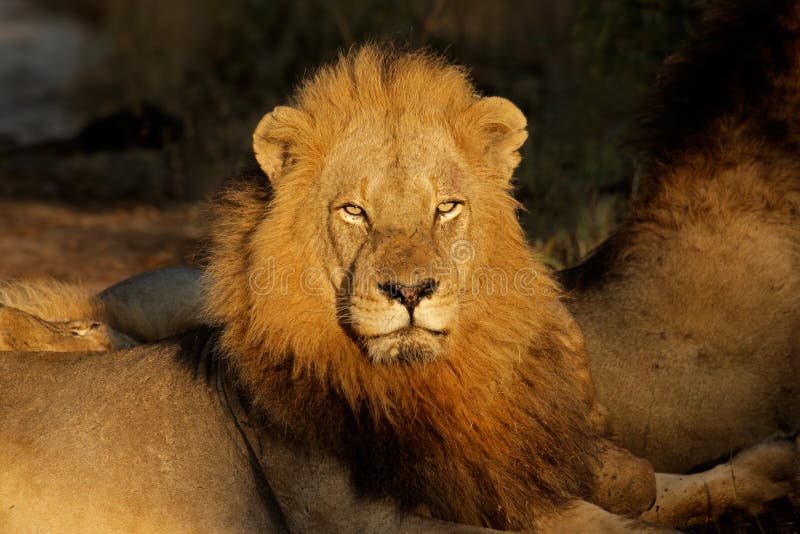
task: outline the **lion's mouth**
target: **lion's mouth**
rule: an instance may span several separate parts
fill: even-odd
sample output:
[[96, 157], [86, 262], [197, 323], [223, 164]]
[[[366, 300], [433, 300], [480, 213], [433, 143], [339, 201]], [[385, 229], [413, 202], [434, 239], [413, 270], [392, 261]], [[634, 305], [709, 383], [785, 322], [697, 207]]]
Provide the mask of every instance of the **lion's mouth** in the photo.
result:
[[345, 308], [344, 322], [349, 325], [356, 334], [363, 339], [373, 339], [388, 336], [400, 337], [417, 335], [421, 333], [437, 336], [447, 336], [453, 324], [457, 308], [455, 300], [451, 298], [424, 299], [421, 303], [411, 310], [395, 302], [374, 301], [352, 296], [350, 304]]
[[389, 332], [377, 335], [363, 336], [364, 340], [392, 337], [396, 337], [401, 338], [414, 336], [417, 332], [426, 333], [436, 337], [443, 337], [449, 335], [449, 331], [445, 330], [435, 330], [419, 326], [413, 324]]
[[365, 354], [375, 363], [431, 361], [447, 350], [451, 329], [455, 324], [456, 301], [448, 297], [426, 298], [411, 310], [397, 302], [387, 302], [381, 299], [373, 300], [357, 296], [352, 298], [345, 317], [344, 325], [353, 338], [362, 345]]
[[409, 363], [431, 361], [437, 358], [447, 347], [448, 331], [431, 330], [415, 326], [407, 326], [382, 335], [363, 338], [363, 344], [367, 355], [375, 364]]

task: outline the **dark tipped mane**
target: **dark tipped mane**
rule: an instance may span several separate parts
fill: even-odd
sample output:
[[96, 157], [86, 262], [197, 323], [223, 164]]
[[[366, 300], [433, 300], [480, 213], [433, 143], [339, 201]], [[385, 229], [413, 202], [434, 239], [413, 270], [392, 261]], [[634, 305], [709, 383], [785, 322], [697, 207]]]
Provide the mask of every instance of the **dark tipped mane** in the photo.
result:
[[640, 152], [646, 173], [652, 164], [673, 163], [685, 152], [713, 148], [716, 139], [724, 128], [744, 128], [738, 133], [749, 138], [768, 140], [773, 147], [789, 147], [796, 143], [796, 128], [788, 120], [797, 116], [786, 108], [800, 109], [800, 100], [796, 97], [798, 81], [786, 79], [798, 65], [800, 13], [800, 0], [721, 0], [712, 4], [703, 19], [682, 48], [665, 62], [656, 85], [644, 99], [633, 138], [633, 144]]
[[698, 220], [723, 210], [751, 209], [755, 206], [792, 212], [799, 185], [795, 169], [800, 167], [800, 10], [800, 0], [719, 0], [712, 2], [701, 21], [681, 48], [664, 63], [656, 83], [644, 97], [633, 130], [632, 145], [638, 151], [640, 186], [626, 220], [616, 232], [579, 264], [558, 274], [566, 290], [581, 292], [617, 277], [623, 264], [629, 264], [637, 245], [649, 229], [675, 227], [685, 221]]
[[569, 292], [578, 291], [586, 291], [606, 281], [624, 248], [624, 244], [619, 234], [615, 234], [593, 250], [576, 265], [562, 270], [556, 273], [557, 280], [562, 287]]

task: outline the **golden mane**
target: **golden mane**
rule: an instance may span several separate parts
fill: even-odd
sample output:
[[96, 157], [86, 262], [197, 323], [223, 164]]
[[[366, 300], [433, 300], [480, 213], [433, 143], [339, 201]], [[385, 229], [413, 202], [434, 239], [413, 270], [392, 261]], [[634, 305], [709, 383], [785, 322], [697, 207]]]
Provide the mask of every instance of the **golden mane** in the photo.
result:
[[[478, 97], [464, 70], [422, 53], [406, 54], [365, 45], [303, 83], [292, 102], [312, 120], [290, 120], [272, 130], [292, 171], [271, 183], [257, 179], [237, 183], [221, 195], [214, 208], [217, 219], [206, 277], [206, 308], [212, 322], [221, 326], [220, 346], [255, 406], [292, 437], [322, 445], [350, 466], [359, 488], [371, 494], [391, 494], [409, 508], [424, 503], [436, 517], [497, 527], [530, 526], [534, 512], [550, 511], [570, 497], [585, 497], [590, 493], [592, 461], [596, 451], [587, 417], [594, 401], [580, 332], [559, 302], [559, 291], [544, 266], [533, 259], [516, 216], [517, 204], [510, 194], [502, 166], [486, 165], [484, 152], [465, 117]], [[504, 288], [492, 287], [492, 280], [478, 280], [460, 304], [459, 327], [452, 332], [449, 353], [432, 362], [381, 366], [369, 361], [338, 322], [333, 284], [317, 283], [310, 292], [304, 273], [327, 273], [323, 250], [324, 231], [303, 204], [334, 141], [346, 132], [351, 119], [367, 110], [391, 121], [434, 121], [445, 126], [468, 162], [481, 194], [475, 209], [470, 253], [476, 266], [496, 272], [509, 283]], [[272, 115], [292, 114], [292, 108], [278, 108]]]

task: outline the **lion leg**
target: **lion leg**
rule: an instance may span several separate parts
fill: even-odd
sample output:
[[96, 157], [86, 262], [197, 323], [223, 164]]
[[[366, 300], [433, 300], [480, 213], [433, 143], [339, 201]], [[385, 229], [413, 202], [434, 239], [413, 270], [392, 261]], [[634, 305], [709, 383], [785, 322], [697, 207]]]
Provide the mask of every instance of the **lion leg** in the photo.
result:
[[685, 527], [714, 521], [726, 513], [735, 509], [755, 514], [759, 513], [767, 502], [789, 495], [797, 471], [796, 448], [790, 441], [772, 441], [753, 446], [736, 455], [731, 461], [700, 473], [683, 475], [656, 473], [657, 499], [655, 505], [640, 517], [646, 521], [679, 527]]
[[110, 325], [102, 301], [80, 286], [51, 280], [19, 280], [15, 281], [0, 281], [0, 351], [51, 351], [60, 352], [116, 350], [137, 345], [136, 341], [121, 331], [116, 330]]
[[536, 531], [548, 534], [599, 534], [675, 532], [662, 526], [648, 524], [639, 520], [627, 518], [613, 514], [589, 502], [577, 500], [557, 512], [541, 518], [536, 522]]
[[610, 512], [630, 517], [636, 517], [652, 507], [656, 499], [656, 477], [653, 469], [649, 462], [603, 439], [598, 459], [598, 470], [595, 474], [596, 478], [595, 485], [590, 501], [604, 509]]

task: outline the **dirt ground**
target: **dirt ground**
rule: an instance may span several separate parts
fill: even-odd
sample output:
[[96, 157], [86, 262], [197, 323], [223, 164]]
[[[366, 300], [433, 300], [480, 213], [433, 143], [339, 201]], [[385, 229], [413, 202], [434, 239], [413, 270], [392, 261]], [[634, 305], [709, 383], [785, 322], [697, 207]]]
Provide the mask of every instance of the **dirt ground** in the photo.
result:
[[199, 205], [180, 205], [164, 208], [142, 206], [86, 209], [37, 201], [15, 201], [2, 199], [0, 203], [0, 279], [50, 277], [61, 280], [79, 282], [91, 289], [99, 290], [127, 277], [143, 271], [167, 266], [196, 265], [204, 229], [202, 211]]

